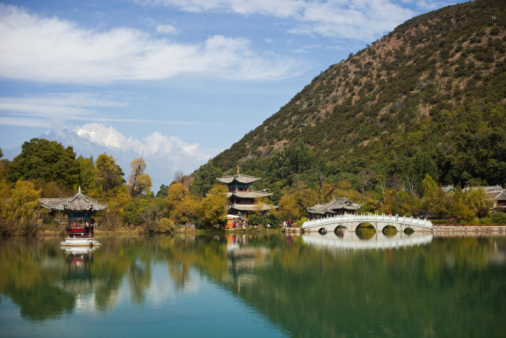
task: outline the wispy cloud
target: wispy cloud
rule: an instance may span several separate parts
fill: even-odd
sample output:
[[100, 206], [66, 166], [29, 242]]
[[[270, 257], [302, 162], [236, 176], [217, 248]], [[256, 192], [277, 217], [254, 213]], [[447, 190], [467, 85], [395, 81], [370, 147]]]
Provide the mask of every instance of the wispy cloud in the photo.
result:
[[20, 126], [31, 127], [46, 127], [51, 126], [56, 132], [63, 128], [69, 128], [63, 124], [66, 121], [81, 121], [114, 122], [161, 125], [201, 125], [203, 122], [194, 121], [158, 119], [127, 118], [110, 113], [104, 113], [104, 111], [111, 107], [128, 107], [128, 99], [120, 94], [101, 94], [86, 92], [79, 93], [58, 93], [44, 94], [35, 96], [17, 97], [0, 97], [0, 125]]
[[[245, 15], [258, 14], [293, 20], [293, 24], [289, 31], [295, 34], [311, 34], [344, 39], [354, 39], [369, 42], [375, 39], [382, 34], [392, 29], [400, 23], [412, 17], [416, 13], [405, 6], [407, 1], [381, 0], [280, 0], [275, 1], [269, 0], [147, 0], [141, 2], [146, 4], [172, 6], [182, 10], [192, 12], [204, 12], [208, 11], [231, 12]], [[425, 1], [415, 1], [418, 6], [433, 7], [441, 1], [423, 0]]]
[[174, 35], [178, 33], [178, 31], [174, 26], [166, 24], [167, 25], [158, 25], [156, 28], [157, 33]]
[[[188, 74], [196, 74], [213, 78], [241, 80], [269, 80], [285, 78], [300, 74], [302, 65], [297, 60], [270, 54], [268, 57], [254, 51], [249, 40], [244, 38], [233, 38], [215, 35], [198, 44], [180, 43], [154, 37], [143, 31], [122, 27], [103, 31], [82, 28], [73, 22], [54, 17], [48, 18], [33, 14], [14, 6], [0, 4], [0, 44], [2, 48], [0, 55], [0, 76], [6, 78], [58, 83], [102, 83], [123, 80], [150, 80], [163, 79]], [[161, 30], [166, 33], [171, 30], [169, 26], [161, 26]]]

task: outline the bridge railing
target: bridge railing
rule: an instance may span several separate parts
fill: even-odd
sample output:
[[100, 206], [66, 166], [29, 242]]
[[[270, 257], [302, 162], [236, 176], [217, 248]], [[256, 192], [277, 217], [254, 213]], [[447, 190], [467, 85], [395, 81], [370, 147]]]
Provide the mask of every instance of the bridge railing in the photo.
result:
[[367, 223], [374, 222], [384, 222], [394, 224], [398, 224], [409, 225], [427, 228], [433, 228], [432, 222], [428, 220], [424, 219], [420, 219], [412, 217], [400, 216], [380, 215], [376, 214], [374, 215], [358, 214], [350, 215], [344, 214], [346, 215], [341, 215], [329, 216], [320, 219], [307, 221], [302, 225], [302, 229], [303, 228], [328, 225], [329, 224], [339, 223], [346, 224], [344, 223], [359, 222]]

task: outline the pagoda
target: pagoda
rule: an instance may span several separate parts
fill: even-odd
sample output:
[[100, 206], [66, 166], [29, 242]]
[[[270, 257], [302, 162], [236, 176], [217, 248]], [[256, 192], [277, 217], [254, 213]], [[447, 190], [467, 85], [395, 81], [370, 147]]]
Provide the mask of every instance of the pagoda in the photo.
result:
[[66, 198], [43, 198], [39, 199], [39, 205], [44, 208], [50, 210], [50, 212], [61, 212], [67, 215], [68, 223], [66, 227], [66, 231], [68, 236], [65, 242], [61, 242], [61, 246], [99, 246], [101, 243], [93, 239], [94, 226], [92, 218], [96, 212], [104, 210], [108, 207], [99, 203], [95, 200], [81, 193], [81, 188], [79, 187], [78, 193], [72, 197]]
[[246, 218], [253, 212], [265, 213], [274, 208], [276, 208], [272, 205], [261, 202], [257, 203], [259, 199], [273, 195], [265, 191], [253, 191], [250, 185], [260, 180], [262, 178], [240, 174], [238, 166], [237, 174], [234, 175], [217, 178], [218, 181], [228, 186], [228, 191], [227, 195], [228, 201], [228, 213], [231, 215], [237, 215], [242, 218]]

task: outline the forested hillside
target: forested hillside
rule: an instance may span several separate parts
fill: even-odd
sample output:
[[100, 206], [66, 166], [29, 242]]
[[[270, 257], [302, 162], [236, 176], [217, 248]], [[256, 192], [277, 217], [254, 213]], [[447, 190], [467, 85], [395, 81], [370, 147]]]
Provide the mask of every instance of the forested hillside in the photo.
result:
[[[372, 189], [379, 181], [385, 185], [421, 193], [421, 182], [427, 173], [439, 184], [504, 185], [506, 176], [506, 2], [501, 0], [487, 0], [470, 2], [448, 7], [416, 17], [399, 26], [385, 37], [328, 69], [317, 77], [280, 110], [230, 148], [217, 156], [208, 164], [224, 171], [235, 170], [238, 163], [246, 171], [263, 177], [265, 186], [286, 187], [293, 183], [294, 175], [314, 175], [336, 181], [346, 178], [358, 191]], [[311, 162], [303, 156], [312, 156], [319, 161]]]

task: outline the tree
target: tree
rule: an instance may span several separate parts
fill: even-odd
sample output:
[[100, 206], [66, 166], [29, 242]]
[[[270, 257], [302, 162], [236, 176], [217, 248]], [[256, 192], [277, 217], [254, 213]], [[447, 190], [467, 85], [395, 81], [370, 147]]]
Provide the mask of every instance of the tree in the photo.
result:
[[448, 208], [448, 199], [445, 193], [437, 184], [429, 174], [426, 175], [421, 185], [423, 193], [421, 204], [422, 211], [425, 215], [438, 216], [446, 216]]
[[167, 197], [168, 195], [168, 191], [169, 187], [164, 184], [163, 183], [160, 187], [159, 191], [157, 192], [156, 197]]
[[207, 164], [200, 166], [199, 170], [195, 173], [194, 177], [194, 181], [191, 187], [191, 191], [196, 195], [205, 196], [208, 192], [216, 183], [216, 178], [222, 176], [222, 171], [218, 168], [214, 167], [211, 162], [207, 163]]
[[212, 224], [216, 224], [225, 221], [226, 217], [227, 208], [227, 188], [222, 185], [215, 185], [204, 199], [202, 203], [202, 218], [205, 223]]
[[13, 183], [20, 179], [25, 180], [33, 180], [31, 181], [41, 180], [45, 182], [55, 182], [59, 185], [71, 189], [75, 189], [79, 179], [79, 169], [75, 161], [76, 155], [71, 147], [64, 148], [59, 142], [35, 138], [29, 142], [25, 142], [22, 147], [22, 151], [9, 165], [7, 169], [6, 176], [7, 180]]
[[151, 179], [149, 175], [145, 173], [146, 164], [142, 157], [132, 161], [130, 165], [131, 167], [131, 172], [128, 184], [130, 194], [133, 198], [138, 196], [144, 192], [148, 192], [152, 184]]
[[40, 190], [36, 189], [34, 184], [30, 181], [18, 180], [15, 185], [15, 187], [11, 192], [10, 197], [5, 204], [2, 211], [2, 217], [6, 219], [10, 223], [15, 226], [24, 226], [30, 224], [35, 219], [34, 212], [38, 205], [38, 198], [40, 198]]
[[191, 196], [189, 188], [179, 182], [174, 182], [169, 188], [167, 197], [168, 207], [170, 211], [170, 219], [176, 224], [191, 224], [197, 222], [200, 217], [201, 206], [199, 201]]
[[124, 174], [121, 168], [116, 164], [116, 160], [110, 155], [109, 156], [104, 153], [99, 155], [95, 163], [96, 170], [95, 171], [95, 177], [97, 181], [102, 187], [102, 191], [106, 193], [125, 184], [126, 182], [124, 178], [123, 179]]
[[86, 158], [80, 155], [76, 160], [76, 162], [79, 168], [79, 185], [83, 193], [91, 197], [96, 197], [100, 196], [101, 188], [100, 184], [97, 181], [95, 175], [95, 166], [92, 157]]

